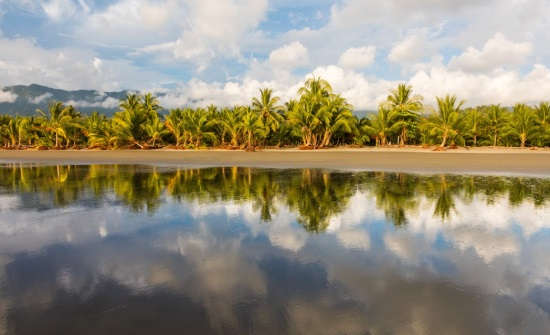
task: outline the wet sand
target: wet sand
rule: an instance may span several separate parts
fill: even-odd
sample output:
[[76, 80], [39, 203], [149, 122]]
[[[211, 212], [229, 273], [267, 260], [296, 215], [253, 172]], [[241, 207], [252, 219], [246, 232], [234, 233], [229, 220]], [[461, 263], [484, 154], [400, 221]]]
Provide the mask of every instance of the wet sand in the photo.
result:
[[180, 151], [172, 150], [125, 150], [103, 151], [81, 150], [49, 151], [0, 151], [0, 163], [14, 162], [52, 164], [145, 164], [150, 165], [202, 167], [211, 166], [232, 166], [278, 168], [316, 168], [426, 173], [462, 173], [485, 174], [550, 176], [550, 150], [542, 150], [477, 148], [469, 150], [462, 149], [439, 152], [419, 148], [379, 149], [374, 148], [356, 149], [339, 148], [326, 150], [304, 151], [294, 149], [266, 150], [254, 152], [219, 150]]

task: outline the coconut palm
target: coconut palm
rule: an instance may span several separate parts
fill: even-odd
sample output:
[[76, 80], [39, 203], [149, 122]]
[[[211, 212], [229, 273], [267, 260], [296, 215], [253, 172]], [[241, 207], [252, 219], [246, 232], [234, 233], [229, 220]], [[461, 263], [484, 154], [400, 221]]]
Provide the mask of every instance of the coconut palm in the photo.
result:
[[375, 138], [377, 147], [379, 145], [386, 146], [388, 137], [402, 129], [403, 125], [403, 121], [399, 119], [399, 114], [394, 110], [386, 108], [386, 105], [381, 104], [378, 109], [378, 114], [370, 116], [369, 121], [362, 126], [362, 130], [368, 134], [371, 137]]
[[185, 137], [184, 124], [184, 116], [185, 118], [184, 110], [177, 108], [179, 109], [174, 109], [170, 110], [169, 114], [165, 118], [165, 126], [167, 130], [175, 139], [176, 143], [176, 147], [180, 146]]
[[256, 113], [260, 114], [262, 121], [265, 125], [265, 129], [269, 132], [277, 130], [281, 121], [282, 121], [282, 117], [280, 113], [284, 108], [279, 104], [280, 98], [276, 96], [273, 96], [273, 89], [265, 88], [260, 90], [260, 97], [259, 99], [255, 97], [252, 100], [252, 108]]
[[332, 88], [330, 84], [325, 80], [319, 77], [313, 77], [306, 80], [303, 87], [298, 90], [298, 94], [302, 97], [306, 97], [310, 99], [313, 103], [320, 104], [324, 98], [328, 98], [331, 93], [332, 95]]
[[513, 107], [513, 111], [511, 121], [507, 126], [508, 134], [516, 137], [519, 139], [521, 147], [525, 147], [527, 141], [529, 140], [537, 133], [538, 129], [537, 122], [535, 114], [531, 108], [524, 104], [518, 103]]
[[322, 147], [328, 146], [334, 134], [338, 132], [349, 134], [357, 131], [357, 120], [352, 113], [353, 106], [349, 104], [346, 100], [339, 95], [335, 95], [333, 94], [328, 97], [322, 106], [319, 114], [320, 126], [322, 134], [322, 137], [320, 145]]
[[153, 147], [155, 147], [157, 142], [157, 141], [161, 140], [162, 136], [167, 132], [163, 122], [159, 118], [158, 114], [154, 113], [156, 114], [152, 114], [151, 120], [145, 125], [145, 130], [149, 138], [149, 141]]
[[485, 117], [480, 108], [476, 107], [475, 108], [471, 108], [466, 112], [465, 121], [465, 127], [466, 133], [472, 140], [473, 146], [477, 146], [479, 137], [483, 134], [485, 123]]
[[317, 136], [316, 132], [321, 123], [318, 113], [317, 105], [314, 98], [303, 97], [299, 103], [295, 105], [293, 110], [289, 112], [288, 116], [289, 122], [294, 128], [297, 135], [301, 137], [304, 146], [317, 146]]
[[460, 129], [462, 121], [461, 108], [464, 103], [464, 101], [457, 102], [457, 96], [446, 95], [444, 98], [436, 97], [437, 105], [438, 108], [437, 113], [430, 122], [432, 129], [432, 133], [441, 136], [441, 142], [440, 147], [444, 147], [449, 139], [454, 142], [457, 137], [462, 137], [460, 133]]
[[60, 139], [66, 137], [66, 128], [73, 123], [73, 119], [76, 115], [72, 106], [66, 106], [60, 102], [55, 102], [50, 104], [48, 110], [48, 114], [39, 109], [36, 111], [44, 118], [44, 122], [42, 126], [45, 131], [49, 133], [53, 133], [55, 136], [55, 147], [58, 148], [60, 147]]
[[535, 111], [537, 119], [537, 123], [539, 127], [538, 146], [544, 146], [548, 144], [550, 137], [550, 102], [542, 102], [537, 106], [535, 107]]
[[148, 134], [146, 128], [147, 124], [151, 122], [156, 118], [158, 119], [158, 111], [160, 107], [158, 104], [157, 99], [149, 93], [142, 97], [136, 94], [128, 94], [127, 98], [120, 103], [120, 111], [115, 114], [113, 118], [113, 121], [117, 131], [117, 138], [120, 143], [130, 143], [143, 149], [143, 143], [148, 140]]
[[212, 130], [214, 123], [213, 121], [209, 119], [209, 114], [206, 110], [201, 108], [197, 108], [196, 110], [186, 109], [185, 112], [184, 125], [184, 129], [188, 132], [190, 141], [191, 141], [195, 148], [199, 148], [202, 144], [205, 139], [213, 143], [217, 140], [216, 134]]
[[261, 115], [256, 112], [247, 106], [243, 113], [240, 125], [240, 129], [246, 142], [247, 149], [253, 149], [256, 143], [256, 139], [259, 137], [263, 137], [268, 133], [262, 121]]
[[246, 108], [241, 106], [236, 106], [232, 109], [228, 109], [222, 114], [222, 118], [220, 122], [223, 128], [225, 133], [229, 134], [230, 138], [230, 142], [232, 146], [239, 146], [241, 134], [241, 128], [243, 115]]
[[416, 123], [419, 117], [419, 113], [423, 106], [423, 96], [413, 94], [412, 86], [404, 84], [399, 84], [397, 88], [391, 91], [386, 100], [386, 107], [399, 114], [399, 117], [402, 122], [400, 135], [399, 137], [401, 145], [405, 145], [407, 141], [408, 131], [412, 124]]
[[492, 105], [487, 108], [486, 112], [487, 122], [487, 129], [492, 139], [493, 146], [497, 145], [503, 134], [505, 126], [508, 121], [508, 114], [505, 108], [504, 108], [499, 105]]

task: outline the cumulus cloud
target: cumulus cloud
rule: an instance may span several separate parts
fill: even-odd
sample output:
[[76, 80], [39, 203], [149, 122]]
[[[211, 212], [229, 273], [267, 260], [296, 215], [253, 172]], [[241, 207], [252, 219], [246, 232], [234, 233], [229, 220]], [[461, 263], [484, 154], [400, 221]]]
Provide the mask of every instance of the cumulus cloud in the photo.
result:
[[498, 33], [486, 42], [481, 50], [471, 47], [467, 48], [465, 52], [458, 56], [452, 58], [448, 66], [452, 69], [457, 69], [469, 72], [486, 72], [503, 67], [514, 68], [515, 66], [523, 64], [532, 51], [532, 45], [528, 42], [515, 42], [508, 40], [502, 33]]
[[433, 49], [428, 42], [425, 34], [421, 33], [416, 33], [408, 36], [396, 43], [394, 45], [388, 55], [388, 59], [393, 62], [401, 64], [411, 64], [420, 61], [432, 53]]
[[269, 63], [274, 66], [283, 68], [284, 69], [293, 69], [297, 67], [303, 66], [308, 64], [308, 52], [307, 48], [303, 46], [300, 42], [295, 41], [295, 42], [285, 45], [283, 47], [273, 50], [270, 54], [269, 59]]
[[374, 62], [376, 50], [376, 46], [364, 46], [366, 47], [353, 48], [347, 49], [340, 57], [338, 63], [341, 67], [352, 69], [361, 69], [365, 68], [369, 66]]
[[214, 57], [238, 56], [240, 52], [240, 41], [257, 26], [264, 17], [268, 8], [267, 0], [233, 0], [220, 2], [215, 0], [188, 0], [183, 4], [184, 25], [180, 29], [180, 37], [172, 41], [145, 46], [139, 49], [138, 53], [154, 54], [164, 60], [173, 60], [190, 61], [200, 65], [199, 70], [203, 70]]
[[146, 77], [152, 84], [156, 80], [160, 81], [161, 75], [150, 70], [138, 68], [129, 61], [120, 59], [101, 62], [101, 67], [104, 71], [99, 74], [97, 70], [98, 62], [94, 53], [86, 49], [68, 48], [59, 48], [47, 49], [40, 46], [33, 40], [22, 38], [11, 39], [0, 37], [0, 48], [3, 52], [0, 61], [0, 75], [4, 84], [9, 85], [36, 83], [66, 89], [99, 89], [103, 91], [132, 88]]
[[496, 103], [500, 103], [504, 105], [511, 105], [518, 102], [533, 103], [548, 99], [547, 93], [550, 89], [550, 68], [537, 63], [529, 72], [523, 75], [516, 71], [501, 71], [493, 74], [471, 73], [458, 70], [452, 70], [446, 67], [434, 67], [427, 71], [420, 71], [414, 74], [408, 82], [414, 87], [415, 91], [423, 95], [428, 103], [435, 100], [435, 96], [442, 96], [446, 94], [455, 94], [461, 99], [465, 99], [468, 105], [474, 105]]

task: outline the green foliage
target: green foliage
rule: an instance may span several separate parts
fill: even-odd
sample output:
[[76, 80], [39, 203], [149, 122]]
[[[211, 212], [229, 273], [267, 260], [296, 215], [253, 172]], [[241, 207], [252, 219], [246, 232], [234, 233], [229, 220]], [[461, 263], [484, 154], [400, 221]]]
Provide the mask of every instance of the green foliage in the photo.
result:
[[60, 102], [52, 102], [46, 112], [39, 110], [36, 117], [0, 116], [0, 144], [6, 148], [23, 148], [37, 146], [62, 149], [67, 148], [100, 148], [104, 149], [160, 147], [170, 145], [180, 148], [196, 148], [216, 146], [253, 149], [259, 146], [301, 145], [305, 148], [321, 148], [345, 144], [351, 144], [385, 146], [398, 143], [402, 145], [410, 144], [467, 145], [550, 146], [550, 103], [543, 102], [533, 107], [518, 103], [512, 110], [496, 105], [472, 107], [462, 110], [464, 103], [452, 95], [436, 98], [436, 110], [424, 105], [422, 96], [414, 94], [412, 87], [405, 84], [398, 85], [379, 106], [378, 112], [359, 119], [353, 114], [353, 106], [342, 96], [333, 92], [331, 85], [323, 78], [311, 77], [297, 92], [297, 98], [281, 104], [281, 99], [269, 88], [259, 89], [259, 96], [253, 98], [250, 105], [241, 105], [230, 108], [211, 105], [204, 108], [178, 108], [164, 111], [157, 98], [150, 93], [144, 95], [129, 94], [120, 102], [119, 109], [111, 118], [95, 112], [83, 117], [73, 106], [67, 106]]

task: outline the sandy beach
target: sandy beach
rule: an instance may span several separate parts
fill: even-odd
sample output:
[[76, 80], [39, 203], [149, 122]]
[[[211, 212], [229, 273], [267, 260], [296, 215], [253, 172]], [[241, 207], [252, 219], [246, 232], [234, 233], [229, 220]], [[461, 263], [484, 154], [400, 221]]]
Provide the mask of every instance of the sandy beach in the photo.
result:
[[427, 173], [457, 173], [527, 175], [550, 176], [550, 151], [544, 150], [476, 148], [468, 150], [463, 149], [434, 152], [428, 149], [413, 148], [387, 149], [366, 148], [362, 149], [337, 149], [306, 151], [291, 149], [267, 150], [252, 152], [221, 150], [178, 151], [174, 150], [126, 150], [104, 151], [80, 150], [50, 151], [0, 151], [0, 163], [15, 162], [50, 164], [137, 164], [183, 166], [231, 166], [281, 168], [316, 168]]

